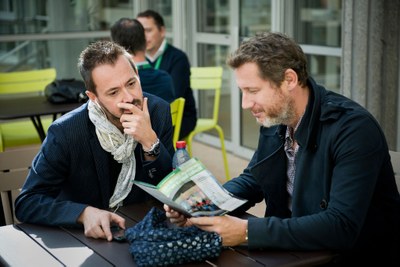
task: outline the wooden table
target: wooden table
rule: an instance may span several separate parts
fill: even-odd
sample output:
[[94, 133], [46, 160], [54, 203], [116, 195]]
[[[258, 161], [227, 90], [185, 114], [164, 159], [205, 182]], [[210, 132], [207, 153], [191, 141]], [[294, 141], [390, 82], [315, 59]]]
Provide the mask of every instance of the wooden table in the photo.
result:
[[[110, 242], [85, 237], [82, 229], [43, 226], [24, 223], [0, 227], [0, 266], [97, 266], [136, 266], [130, 253], [128, 243]], [[218, 258], [198, 263], [185, 264], [181, 266], [258, 266], [308, 266], [328, 263], [334, 255], [326, 251], [306, 252], [275, 250], [248, 251], [246, 247], [233, 247], [224, 249]], [[120, 208], [118, 213], [126, 219], [126, 226], [131, 227], [143, 218], [154, 204], [154, 203], [132, 205]]]
[[47, 101], [46, 97], [37, 95], [38, 96], [26, 95], [28, 96], [8, 97], [0, 97], [0, 120], [10, 120], [24, 118], [30, 118], [32, 121], [40, 137], [42, 142], [46, 136], [43, 126], [41, 122], [41, 116], [48, 115], [53, 115], [54, 120], [58, 114], [63, 114], [68, 112], [82, 105], [82, 103], [75, 103], [53, 104]]

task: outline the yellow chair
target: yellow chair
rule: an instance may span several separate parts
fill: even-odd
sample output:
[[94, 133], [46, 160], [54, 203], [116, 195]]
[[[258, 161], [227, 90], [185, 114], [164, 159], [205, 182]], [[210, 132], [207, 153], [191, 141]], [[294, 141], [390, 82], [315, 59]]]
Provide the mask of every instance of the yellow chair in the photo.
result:
[[174, 101], [170, 103], [171, 116], [172, 122], [173, 127], [174, 125], [173, 140], [172, 139], [173, 143], [175, 150], [176, 148], [176, 142], [178, 141], [180, 132], [183, 114], [184, 109], [185, 99], [181, 97], [174, 100]]
[[218, 124], [218, 118], [220, 102], [220, 98], [222, 82], [223, 67], [191, 67], [191, 71], [190, 82], [191, 87], [194, 91], [199, 90], [203, 90], [214, 91], [215, 93], [214, 97], [213, 112], [212, 118], [198, 118], [195, 129], [190, 133], [186, 139], [187, 143], [187, 148], [190, 155], [192, 155], [192, 151], [191, 147], [193, 138], [196, 134], [214, 129], [218, 132], [221, 144], [221, 151], [222, 151], [224, 167], [227, 181], [230, 179], [229, 170], [225, 146], [224, 139], [224, 134], [222, 128]]
[[[56, 71], [53, 67], [48, 69], [12, 72], [6, 73], [0, 73], [0, 97], [17, 97], [21, 94], [37, 95], [43, 94], [45, 86], [56, 79]], [[41, 143], [39, 136], [31, 120], [27, 119], [20, 119], [22, 120], [9, 121], [0, 123], [0, 136], [2, 140], [0, 142], [0, 152], [5, 150], [7, 148]], [[46, 131], [52, 122], [52, 117], [47, 117], [41, 120]]]

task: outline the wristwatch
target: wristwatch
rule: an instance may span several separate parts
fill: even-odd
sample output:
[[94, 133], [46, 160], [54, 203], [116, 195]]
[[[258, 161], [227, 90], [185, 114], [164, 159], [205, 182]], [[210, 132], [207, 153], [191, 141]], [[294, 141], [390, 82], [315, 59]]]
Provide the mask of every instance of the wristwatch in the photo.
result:
[[147, 156], [158, 156], [160, 153], [160, 142], [158, 138], [157, 139], [151, 146], [149, 150], [145, 150], [143, 147], [144, 154]]

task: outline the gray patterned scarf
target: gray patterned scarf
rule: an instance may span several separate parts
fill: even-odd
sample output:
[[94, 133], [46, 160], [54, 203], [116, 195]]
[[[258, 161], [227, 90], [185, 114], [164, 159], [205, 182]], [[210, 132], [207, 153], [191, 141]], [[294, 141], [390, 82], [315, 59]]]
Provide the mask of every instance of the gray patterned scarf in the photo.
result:
[[137, 143], [132, 136], [121, 133], [121, 131], [107, 119], [106, 115], [99, 104], [90, 100], [89, 100], [88, 105], [89, 117], [96, 128], [96, 134], [103, 149], [111, 153], [117, 162], [122, 163], [122, 167], [118, 177], [117, 183], [113, 194], [109, 201], [109, 207], [112, 208], [120, 206], [133, 187], [133, 180], [135, 179], [136, 169], [136, 162], [134, 152]]

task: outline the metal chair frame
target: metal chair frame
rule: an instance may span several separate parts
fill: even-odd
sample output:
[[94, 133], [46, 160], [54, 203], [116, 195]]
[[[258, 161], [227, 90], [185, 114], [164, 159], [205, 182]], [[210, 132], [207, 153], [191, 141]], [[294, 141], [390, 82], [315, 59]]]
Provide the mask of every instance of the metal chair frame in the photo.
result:
[[212, 118], [208, 118], [198, 117], [195, 129], [186, 137], [188, 153], [192, 156], [192, 141], [195, 135], [199, 133], [212, 130], [216, 130], [219, 136], [221, 147], [226, 178], [228, 180], [230, 179], [228, 162], [224, 139], [224, 133], [222, 127], [218, 123], [218, 116], [219, 114], [220, 100], [222, 83], [223, 67], [191, 67], [191, 72], [190, 81], [191, 87], [193, 91], [199, 90], [203, 90], [214, 91], [214, 98]]
[[181, 97], [174, 100], [174, 101], [170, 103], [171, 116], [172, 122], [173, 127], [174, 125], [173, 139], [173, 143], [175, 150], [176, 148], [176, 142], [178, 141], [182, 122], [185, 100], [183, 97]]

